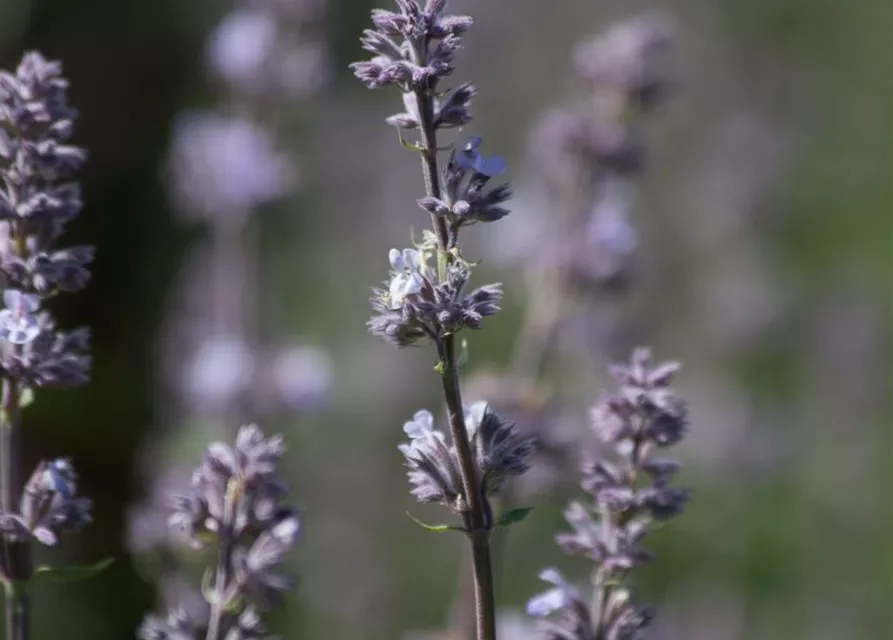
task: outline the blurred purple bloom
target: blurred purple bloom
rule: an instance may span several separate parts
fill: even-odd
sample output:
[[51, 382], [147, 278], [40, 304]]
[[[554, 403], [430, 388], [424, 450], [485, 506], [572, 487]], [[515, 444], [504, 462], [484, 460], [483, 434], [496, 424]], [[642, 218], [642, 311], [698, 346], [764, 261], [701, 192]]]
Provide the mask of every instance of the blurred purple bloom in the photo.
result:
[[273, 362], [272, 381], [279, 400], [284, 406], [292, 410], [303, 411], [310, 410], [325, 402], [333, 383], [334, 375], [332, 361], [326, 352], [318, 348], [305, 346], [286, 349], [279, 353]]
[[181, 210], [187, 215], [211, 218], [218, 216], [245, 216], [260, 206], [284, 196], [293, 185], [295, 178], [294, 168], [287, 158], [276, 150], [274, 140], [268, 132], [244, 119], [230, 118], [208, 112], [194, 112], [182, 116], [176, 124], [169, 163], [174, 196]]
[[262, 9], [238, 9], [230, 14], [219, 24], [210, 37], [208, 44], [208, 56], [211, 67], [227, 84], [250, 91], [262, 88], [265, 65], [273, 54], [276, 46], [277, 34], [276, 16], [270, 12]]
[[204, 340], [192, 360], [185, 376], [184, 383], [189, 399], [198, 411], [218, 411], [227, 406], [249, 386], [255, 369], [254, 356], [246, 342], [237, 336], [224, 334], [210, 336]]

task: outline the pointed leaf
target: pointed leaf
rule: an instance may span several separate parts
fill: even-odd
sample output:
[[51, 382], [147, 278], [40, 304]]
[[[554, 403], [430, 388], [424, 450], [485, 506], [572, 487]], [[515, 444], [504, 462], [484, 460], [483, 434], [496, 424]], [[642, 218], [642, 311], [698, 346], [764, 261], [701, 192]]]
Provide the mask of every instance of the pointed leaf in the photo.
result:
[[450, 531], [457, 531], [464, 532], [465, 530], [461, 527], [443, 524], [437, 525], [430, 525], [422, 522], [413, 516], [407, 511], [406, 515], [417, 524], [426, 530], [439, 533]]
[[106, 569], [114, 562], [114, 558], [109, 557], [91, 565], [81, 565], [62, 567], [53, 567], [46, 565], [38, 566], [35, 572], [32, 580], [44, 580], [56, 583], [64, 583], [77, 582], [89, 579], [97, 575]]
[[534, 507], [521, 507], [512, 509], [502, 514], [497, 522], [497, 526], [509, 526], [522, 520], [532, 511]]

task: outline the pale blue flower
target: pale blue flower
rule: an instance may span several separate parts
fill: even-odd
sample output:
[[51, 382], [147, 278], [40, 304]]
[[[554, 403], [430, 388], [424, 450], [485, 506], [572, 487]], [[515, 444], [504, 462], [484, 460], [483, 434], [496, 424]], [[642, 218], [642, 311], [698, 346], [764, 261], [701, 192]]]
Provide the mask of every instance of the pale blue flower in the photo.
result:
[[535, 617], [545, 617], [568, 606], [575, 600], [580, 598], [578, 591], [566, 581], [564, 577], [557, 569], [547, 568], [540, 572], [539, 578], [556, 586], [530, 599], [527, 604], [526, 609], [528, 614]]
[[446, 437], [444, 433], [434, 427], [434, 418], [430, 411], [426, 410], [419, 410], [414, 415], [412, 420], [406, 422], [403, 427], [403, 431], [410, 439], [410, 444], [401, 444], [398, 448], [404, 455], [408, 455], [413, 449], [418, 449], [427, 445], [437, 448], [446, 447]]
[[406, 422], [403, 427], [404, 433], [412, 440], [425, 438], [439, 432], [434, 429], [434, 418], [430, 411], [426, 410], [419, 410], [414, 415], [412, 420]]
[[3, 294], [3, 299], [6, 309], [0, 310], [0, 337], [14, 344], [25, 344], [34, 340], [40, 333], [39, 323], [35, 313], [40, 305], [40, 296], [33, 294], [27, 294], [15, 289], [6, 289]]
[[422, 257], [419, 251], [412, 249], [405, 249], [401, 252], [397, 249], [390, 249], [389, 258], [391, 265], [395, 272], [390, 283], [389, 291], [390, 307], [395, 310], [402, 306], [406, 296], [419, 293], [423, 288], [425, 281], [421, 273], [422, 265]]

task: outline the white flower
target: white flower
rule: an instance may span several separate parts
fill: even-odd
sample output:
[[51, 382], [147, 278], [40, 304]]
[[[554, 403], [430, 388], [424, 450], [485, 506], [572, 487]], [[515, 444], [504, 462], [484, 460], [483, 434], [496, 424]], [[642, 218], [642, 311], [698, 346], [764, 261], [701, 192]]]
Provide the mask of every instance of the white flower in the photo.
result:
[[422, 259], [420, 252], [413, 249], [406, 249], [402, 251], [391, 249], [389, 253], [390, 264], [396, 273], [393, 276], [389, 287], [390, 305], [392, 309], [398, 309], [402, 306], [406, 296], [419, 293], [423, 288], [425, 281], [421, 273]]
[[404, 433], [413, 440], [427, 437], [435, 433], [433, 416], [429, 410], [419, 410], [414, 414], [413, 419], [405, 423], [403, 429]]
[[3, 299], [6, 309], [0, 310], [0, 337], [14, 344], [25, 344], [34, 340], [41, 333], [38, 320], [34, 313], [38, 310], [41, 299], [37, 294], [27, 294], [15, 289], [6, 289], [3, 294]]
[[414, 415], [412, 420], [406, 422], [403, 427], [403, 431], [410, 439], [410, 446], [413, 447], [421, 445], [432, 439], [438, 440], [441, 444], [446, 444], [446, 438], [443, 432], [434, 428], [434, 418], [430, 411], [426, 410], [419, 410]]
[[410, 457], [418, 450], [437, 450], [446, 447], [446, 437], [444, 433], [434, 427], [434, 418], [429, 410], [419, 410], [414, 414], [413, 419], [404, 423], [403, 431], [410, 439], [409, 444], [402, 444], [397, 447], [405, 456]]

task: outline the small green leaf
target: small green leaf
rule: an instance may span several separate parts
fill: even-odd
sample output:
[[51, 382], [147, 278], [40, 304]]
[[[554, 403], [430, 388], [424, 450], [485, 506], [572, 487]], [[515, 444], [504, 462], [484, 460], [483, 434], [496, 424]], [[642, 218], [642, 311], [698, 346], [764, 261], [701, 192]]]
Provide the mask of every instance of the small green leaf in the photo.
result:
[[456, 531], [465, 532], [464, 528], [445, 524], [435, 525], [430, 525], [422, 522], [413, 516], [407, 511], [406, 515], [417, 524], [426, 530], [439, 533], [450, 531]]
[[61, 567], [53, 567], [46, 565], [41, 565], [36, 569], [32, 580], [45, 580], [56, 583], [64, 583], [77, 582], [89, 579], [99, 574], [107, 568], [114, 562], [114, 558], [108, 557], [92, 565], [88, 565]]
[[443, 360], [441, 360], [435, 365], [434, 370], [441, 375], [444, 375], [446, 369], [445, 368], [445, 364]]
[[413, 143], [409, 142], [403, 137], [402, 132], [398, 132], [398, 136], [402, 147], [410, 151], [421, 152], [425, 150], [425, 147], [418, 143]]
[[510, 510], [502, 514], [499, 519], [497, 526], [502, 526], [504, 527], [521, 521], [532, 511], [534, 507], [518, 507]]

